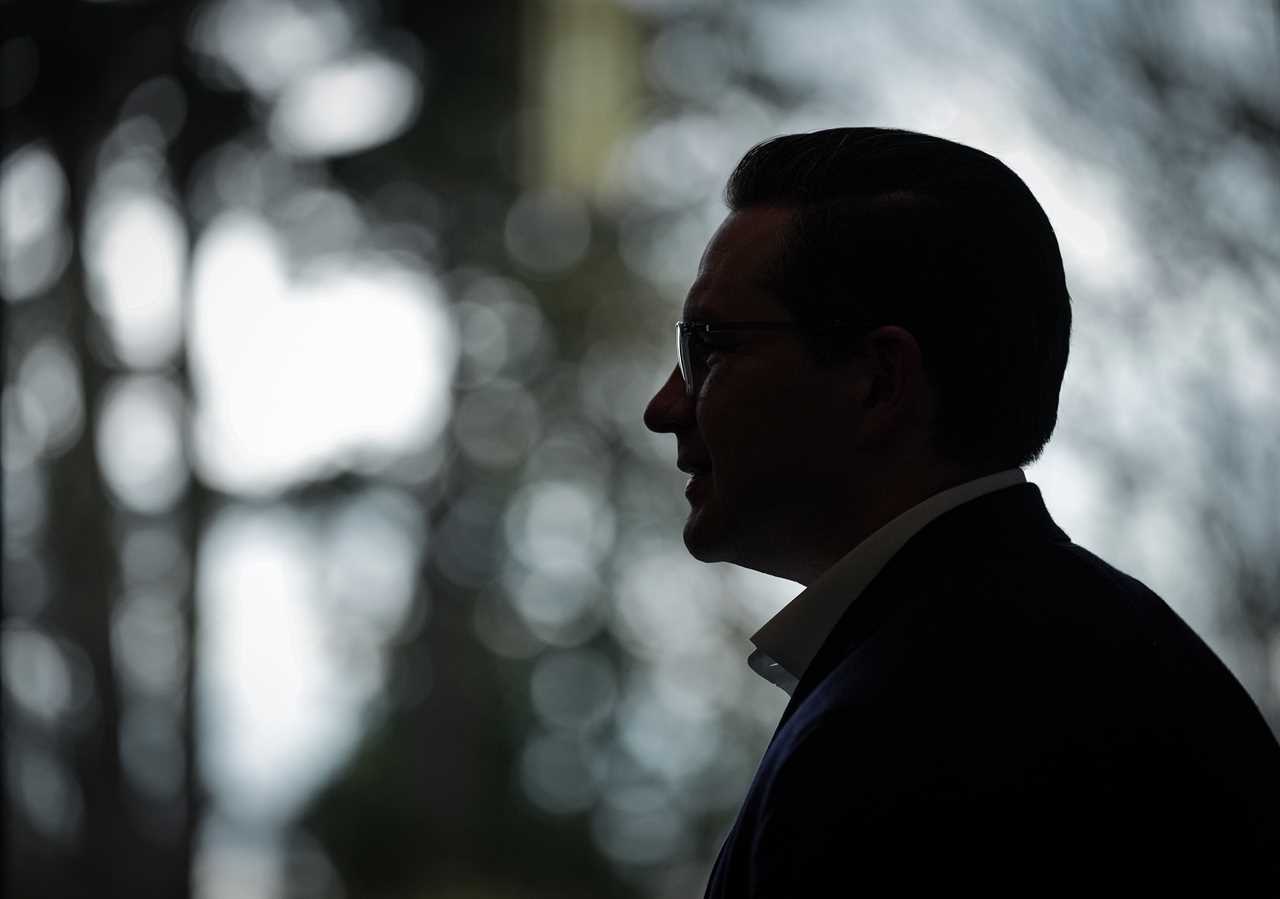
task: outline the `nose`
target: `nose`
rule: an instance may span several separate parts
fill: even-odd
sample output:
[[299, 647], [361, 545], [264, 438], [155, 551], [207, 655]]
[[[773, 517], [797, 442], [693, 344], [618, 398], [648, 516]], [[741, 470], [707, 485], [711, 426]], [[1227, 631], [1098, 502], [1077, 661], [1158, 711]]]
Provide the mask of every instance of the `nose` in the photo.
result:
[[658, 433], [671, 433], [689, 425], [692, 415], [692, 401], [687, 397], [685, 384], [678, 366], [674, 366], [668, 378], [649, 402], [644, 412], [643, 420], [647, 428]]

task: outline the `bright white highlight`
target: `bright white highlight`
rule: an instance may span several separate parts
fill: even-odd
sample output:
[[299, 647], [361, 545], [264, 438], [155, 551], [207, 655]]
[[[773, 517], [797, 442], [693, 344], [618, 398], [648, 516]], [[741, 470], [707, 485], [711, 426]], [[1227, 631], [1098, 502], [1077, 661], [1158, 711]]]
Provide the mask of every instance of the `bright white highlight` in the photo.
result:
[[222, 807], [258, 821], [284, 821], [354, 743], [359, 706], [371, 691], [331, 663], [313, 563], [315, 550], [298, 520], [284, 513], [236, 511], [219, 516], [207, 532], [201, 552], [199, 591], [202, 625], [199, 636], [200, 667], [201, 765]]
[[154, 368], [173, 360], [182, 343], [182, 288], [186, 259], [186, 230], [181, 218], [170, 204], [154, 194], [131, 191], [108, 191], [91, 205], [85, 229], [85, 252], [93, 304], [106, 324], [117, 354], [133, 368]]
[[371, 54], [362, 54], [322, 67], [291, 82], [282, 93], [272, 114], [269, 131], [273, 140], [283, 151], [300, 156], [333, 156], [349, 154], [380, 145], [400, 134], [412, 123], [419, 107], [421, 91], [417, 78], [407, 67], [384, 57]]
[[312, 272], [304, 283], [288, 282], [283, 251], [274, 232], [258, 218], [232, 212], [214, 221], [199, 242], [194, 263], [194, 306], [190, 353], [197, 405], [194, 429], [195, 462], [206, 479], [223, 489], [247, 493], [271, 492], [340, 464], [387, 461], [428, 444], [436, 438], [449, 418], [449, 387], [457, 361], [457, 342], [437, 285], [427, 274], [381, 263], [340, 260]]
[[223, 812], [259, 822], [284, 822], [343, 759], [358, 739], [367, 705], [385, 685], [386, 643], [402, 625], [410, 606], [423, 535], [412, 516], [412, 502], [393, 492], [373, 489], [351, 499], [318, 527], [287, 510], [233, 508], [216, 516], [202, 543], [197, 590], [202, 625], [199, 635], [202, 728], [201, 765]]
[[304, 4], [274, 0], [224, 0], [206, 7], [197, 17], [192, 32], [192, 45], [199, 53], [216, 60], [230, 72], [234, 79], [260, 96], [272, 96], [292, 78], [342, 51], [351, 42], [353, 30], [349, 15], [341, 4], [328, 0], [314, 0]]
[[180, 497], [187, 484], [188, 472], [182, 441], [184, 399], [176, 386], [164, 376], [134, 375], [116, 379], [106, 389], [95, 436], [97, 457], [105, 479], [115, 496], [130, 508], [140, 512], [157, 513], [168, 510]]

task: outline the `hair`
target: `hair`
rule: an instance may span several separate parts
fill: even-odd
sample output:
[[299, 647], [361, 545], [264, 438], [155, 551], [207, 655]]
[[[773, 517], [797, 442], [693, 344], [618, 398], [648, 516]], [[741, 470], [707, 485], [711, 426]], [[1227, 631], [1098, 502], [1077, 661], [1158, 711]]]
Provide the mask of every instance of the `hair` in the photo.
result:
[[[1059, 247], [1048, 217], [1022, 180], [997, 158], [970, 147], [933, 136], [898, 129], [842, 128], [772, 138], [749, 149], [729, 178], [724, 197], [732, 212], [769, 206], [794, 210], [772, 276], [782, 303], [798, 322], [817, 326], [836, 319], [851, 319], [871, 326], [895, 324], [911, 333], [921, 348], [926, 377], [937, 400], [931, 436], [936, 451], [946, 459], [984, 472], [1024, 466], [1038, 458], [1053, 431], [1069, 346], [1071, 311]], [[849, 332], [816, 327], [803, 337], [816, 362], [826, 368], [850, 357], [858, 345]]]

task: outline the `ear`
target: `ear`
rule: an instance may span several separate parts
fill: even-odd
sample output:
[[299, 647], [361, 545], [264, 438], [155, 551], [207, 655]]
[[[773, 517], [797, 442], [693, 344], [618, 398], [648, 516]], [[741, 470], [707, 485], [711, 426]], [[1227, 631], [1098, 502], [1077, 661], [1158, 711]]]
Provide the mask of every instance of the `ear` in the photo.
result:
[[902, 444], [927, 434], [933, 398], [925, 373], [921, 350], [915, 336], [902, 327], [890, 325], [877, 328], [863, 336], [859, 355], [861, 375], [856, 381], [858, 385], [856, 400], [862, 416], [862, 435], [869, 445]]

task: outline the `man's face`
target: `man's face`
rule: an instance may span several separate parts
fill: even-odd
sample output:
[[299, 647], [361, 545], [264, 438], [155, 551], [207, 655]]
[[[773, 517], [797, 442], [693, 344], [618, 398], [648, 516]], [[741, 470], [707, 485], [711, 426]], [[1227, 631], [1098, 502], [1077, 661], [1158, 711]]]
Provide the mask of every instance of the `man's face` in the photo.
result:
[[[652, 431], [675, 434], [680, 465], [697, 471], [687, 491], [691, 509], [683, 534], [691, 555], [703, 561], [728, 561], [788, 578], [794, 569], [788, 557], [849, 511], [850, 488], [858, 478], [851, 439], [859, 428], [857, 405], [849, 400], [857, 375], [856, 365], [823, 372], [816, 369], [796, 332], [747, 332], [716, 334], [716, 347], [703, 349], [704, 368], [696, 397], [689, 398], [678, 367], [648, 404], [643, 419]], [[763, 207], [730, 214], [711, 239], [685, 303], [683, 319], [708, 322], [792, 320], [767, 278], [792, 212]]]

